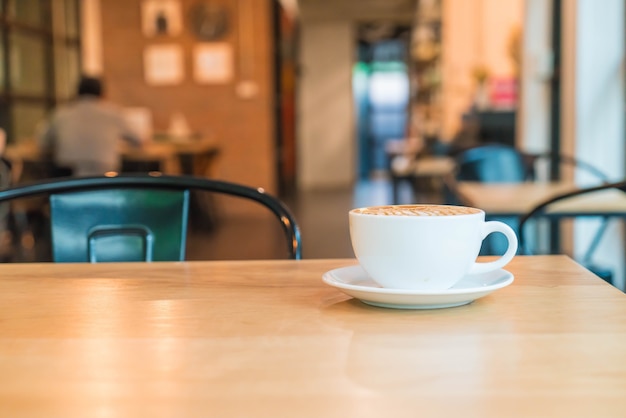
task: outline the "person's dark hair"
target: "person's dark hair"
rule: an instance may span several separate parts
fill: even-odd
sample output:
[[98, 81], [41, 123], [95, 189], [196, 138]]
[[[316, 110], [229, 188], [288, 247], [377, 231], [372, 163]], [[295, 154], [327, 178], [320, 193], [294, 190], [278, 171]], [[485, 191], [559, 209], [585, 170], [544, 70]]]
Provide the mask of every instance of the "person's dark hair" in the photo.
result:
[[80, 79], [77, 90], [78, 96], [92, 96], [101, 97], [103, 93], [103, 82], [98, 78], [85, 76]]

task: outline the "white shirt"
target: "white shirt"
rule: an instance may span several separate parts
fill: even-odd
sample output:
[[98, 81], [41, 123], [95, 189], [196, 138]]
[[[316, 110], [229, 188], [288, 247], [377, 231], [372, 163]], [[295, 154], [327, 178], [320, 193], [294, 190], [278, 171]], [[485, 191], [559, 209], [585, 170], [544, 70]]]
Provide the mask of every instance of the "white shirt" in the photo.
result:
[[119, 110], [114, 106], [96, 97], [86, 96], [80, 98], [73, 103], [56, 111], [40, 138], [40, 145], [44, 150], [51, 151], [56, 165], [72, 168], [74, 176], [99, 175], [109, 171], [118, 171], [121, 165], [120, 148], [120, 140], [124, 139], [136, 145], [140, 145], [142, 141], [132, 130]]

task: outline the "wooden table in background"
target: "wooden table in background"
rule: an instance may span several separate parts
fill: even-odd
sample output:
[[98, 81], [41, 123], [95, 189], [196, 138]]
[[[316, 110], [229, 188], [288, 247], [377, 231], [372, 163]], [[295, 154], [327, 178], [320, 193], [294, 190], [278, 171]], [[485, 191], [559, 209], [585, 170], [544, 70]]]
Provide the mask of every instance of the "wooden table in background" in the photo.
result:
[[[459, 182], [457, 187], [462, 201], [466, 204], [482, 209], [489, 215], [504, 216], [518, 216], [523, 215], [545, 200], [563, 193], [576, 190], [576, 186], [569, 182], [539, 183], [490, 184], [474, 182]], [[546, 213], [553, 216], [618, 216], [623, 217], [626, 212], [626, 193], [616, 189], [608, 189], [566, 199], [552, 204], [546, 209]]]
[[[462, 201], [466, 204], [482, 209], [489, 215], [496, 216], [522, 216], [544, 201], [560, 194], [578, 189], [575, 185], [569, 182], [537, 183], [506, 183], [495, 184], [471, 182], [459, 182], [457, 187]], [[626, 212], [626, 193], [616, 189], [609, 189], [574, 197], [551, 204], [546, 210], [546, 214], [556, 217], [587, 216], [623, 216]]]
[[[125, 143], [120, 143], [122, 158], [126, 161], [135, 163], [152, 162], [157, 162], [162, 173], [175, 175], [181, 173], [205, 176], [211, 176], [214, 159], [219, 152], [219, 148], [214, 140], [208, 138], [182, 141], [155, 141], [149, 142], [140, 147], [134, 147]], [[24, 141], [7, 146], [4, 156], [19, 167], [26, 161], [43, 161], [50, 158], [41, 152], [35, 141]], [[180, 159], [189, 155], [192, 159], [192, 166], [189, 172], [184, 172]]]
[[486, 183], [462, 181], [455, 184], [456, 191], [461, 202], [466, 205], [483, 209], [488, 215], [501, 216], [517, 216], [525, 214], [541, 202], [559, 194], [573, 190], [577, 187], [572, 182], [553, 182], [493, 183]]
[[564, 256], [517, 257], [507, 268], [515, 275], [515, 283], [463, 307], [422, 311], [375, 308], [353, 299], [320, 281], [324, 271], [356, 263], [350, 259], [323, 260], [97, 264], [3, 264], [0, 285], [0, 403], [4, 417], [164, 416], [265, 417], [407, 417], [424, 416], [529, 417], [533, 416], [574, 417], [626, 416], [626, 296]]

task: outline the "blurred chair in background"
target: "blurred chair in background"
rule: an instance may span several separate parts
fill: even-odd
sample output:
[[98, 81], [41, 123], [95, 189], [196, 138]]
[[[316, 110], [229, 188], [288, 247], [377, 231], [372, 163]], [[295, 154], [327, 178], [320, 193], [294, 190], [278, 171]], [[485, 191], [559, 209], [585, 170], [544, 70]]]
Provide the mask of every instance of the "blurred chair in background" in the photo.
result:
[[515, 148], [510, 146], [498, 144], [487, 145], [474, 147], [460, 152], [455, 156], [455, 160], [457, 169], [455, 175], [456, 181], [475, 181], [489, 183], [515, 183], [529, 180], [532, 172], [529, 168], [528, 163], [523, 153]]
[[[582, 256], [577, 258], [578, 262], [608, 282], [612, 283], [613, 271], [594, 262], [593, 256], [613, 218], [626, 218], [626, 181], [608, 183], [597, 186], [583, 188], [554, 196], [538, 204], [520, 218], [518, 232], [521, 252], [525, 254], [537, 254], [544, 251], [538, 251], [536, 241], [531, 238], [531, 226], [538, 227], [537, 223], [544, 219], [558, 221], [568, 218], [601, 218], [601, 224], [594, 234]], [[561, 249], [550, 245], [547, 253], [560, 253]]]
[[[445, 198], [448, 203], [463, 205], [468, 203], [463, 201], [456, 187], [456, 183], [461, 181], [488, 183], [519, 183], [531, 179], [532, 173], [523, 154], [515, 148], [507, 145], [499, 144], [489, 144], [474, 147], [458, 152], [454, 157], [456, 169], [452, 175], [447, 178], [445, 193]], [[497, 234], [489, 235], [484, 241], [481, 250], [481, 255], [502, 254], [508, 246], [506, 239]], [[497, 220], [503, 222], [516, 229], [517, 225], [517, 218], [513, 216], [493, 216], [486, 212], [486, 220]]]
[[[527, 167], [527, 177], [535, 181], [549, 181], [551, 176], [555, 175], [559, 177], [564, 177], [564, 171], [569, 170], [572, 177], [577, 176], [584, 176], [583, 181], [595, 184], [610, 183], [609, 176], [597, 167], [584, 161], [565, 154], [559, 154], [551, 152], [544, 153], [521, 153]], [[553, 164], [558, 165], [553, 168]]]
[[[568, 169], [577, 175], [584, 173], [587, 180], [596, 184], [607, 183], [608, 177], [602, 171], [589, 164], [568, 156], [551, 153], [532, 154], [523, 152], [511, 146], [502, 144], [489, 144], [474, 147], [458, 152], [455, 156], [456, 170], [453, 176], [449, 176], [446, 186], [446, 202], [454, 204], [472, 204], [462, 200], [462, 195], [458, 190], [458, 182], [500, 183], [505, 184], [518, 184], [524, 182], [550, 182], [555, 175], [561, 176], [560, 172]], [[485, 239], [481, 254], [500, 254], [506, 247], [506, 240], [496, 234]], [[518, 217], [513, 210], [511, 214], [496, 216], [492, 213], [487, 213], [487, 218], [491, 220], [496, 219], [506, 223], [514, 229], [518, 228]], [[574, 180], [562, 183], [571, 183], [571, 189], [575, 188]]]

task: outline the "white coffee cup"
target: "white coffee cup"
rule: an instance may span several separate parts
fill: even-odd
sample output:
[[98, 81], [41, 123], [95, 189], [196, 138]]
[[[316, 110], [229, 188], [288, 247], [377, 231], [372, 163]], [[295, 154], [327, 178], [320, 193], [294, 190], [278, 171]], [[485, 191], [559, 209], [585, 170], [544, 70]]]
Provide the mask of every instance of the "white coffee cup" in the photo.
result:
[[[389, 205], [354, 209], [349, 212], [350, 235], [354, 252], [359, 262], [372, 279], [386, 288], [438, 291], [448, 289], [467, 275], [484, 273], [501, 268], [511, 261], [517, 251], [518, 243], [515, 233], [508, 225], [497, 221], [485, 221], [485, 214], [481, 209], [459, 206], [437, 205]], [[505, 235], [508, 241], [508, 247], [505, 253], [495, 261], [487, 262], [476, 262], [483, 239], [492, 232], [499, 232]]]

